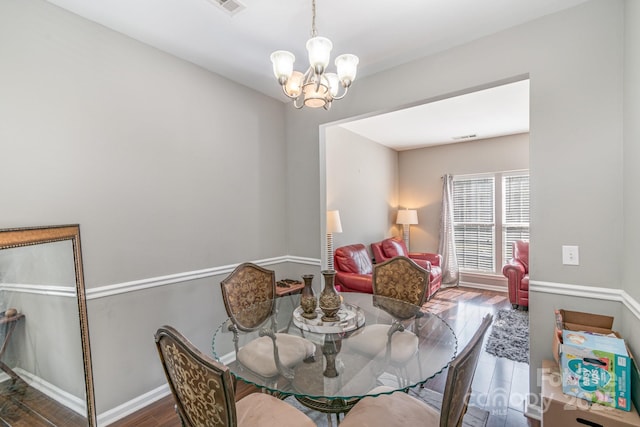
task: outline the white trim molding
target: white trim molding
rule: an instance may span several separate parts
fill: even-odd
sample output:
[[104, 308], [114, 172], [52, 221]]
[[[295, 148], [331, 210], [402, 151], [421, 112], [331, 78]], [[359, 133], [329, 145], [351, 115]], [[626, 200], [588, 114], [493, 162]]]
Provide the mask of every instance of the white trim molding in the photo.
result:
[[[175, 284], [214, 276], [228, 274], [232, 272], [239, 264], [230, 264], [221, 266], [151, 278], [92, 288], [86, 290], [86, 296], [87, 300], [95, 299], [162, 286]], [[266, 266], [290, 262], [301, 264], [316, 266], [321, 266], [319, 259], [290, 256], [288, 255], [279, 257], [264, 259], [251, 262], [264, 267]]]
[[[508, 293], [508, 288], [503, 286], [494, 285], [486, 284], [481, 284], [472, 282], [460, 281], [459, 286], [470, 288], [481, 289], [504, 293]], [[443, 286], [443, 289], [448, 288], [445, 286]]]
[[[86, 417], [87, 413], [86, 406], [86, 401], [84, 400], [84, 396], [81, 398], [74, 395], [25, 370], [21, 368], [15, 368], [15, 373], [17, 374], [30, 386], [46, 395], [55, 401], [68, 408], [80, 415]], [[0, 378], [0, 382], [11, 379], [8, 375], [4, 375]]]
[[540, 405], [536, 405], [531, 403], [527, 400], [526, 402], [525, 400], [525, 410], [524, 414], [526, 417], [540, 421], [542, 421], [542, 409]]
[[640, 303], [625, 291], [621, 289], [580, 285], [538, 281], [531, 281], [529, 289], [531, 291], [545, 293], [587, 298], [613, 301], [617, 301], [624, 304], [636, 318], [640, 319]]
[[159, 400], [171, 394], [171, 391], [167, 383], [144, 394], [100, 414], [98, 414], [97, 419], [98, 426], [103, 427], [111, 424], [129, 415], [134, 413]]
[[76, 290], [75, 285], [68, 286], [58, 285], [46, 285], [26, 284], [2, 283], [0, 286], [0, 290], [5, 291], [43, 295], [52, 296], [72, 297], [76, 299]]

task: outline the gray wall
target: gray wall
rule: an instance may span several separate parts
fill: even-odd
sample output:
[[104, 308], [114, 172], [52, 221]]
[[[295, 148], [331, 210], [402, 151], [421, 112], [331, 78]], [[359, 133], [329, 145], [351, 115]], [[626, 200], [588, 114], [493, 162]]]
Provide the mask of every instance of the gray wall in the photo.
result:
[[419, 224], [411, 227], [411, 249], [420, 252], [438, 252], [440, 217], [442, 198], [442, 176], [448, 173], [457, 175], [529, 169], [529, 142], [528, 133], [508, 136], [439, 146], [399, 152], [400, 194], [400, 203], [418, 209], [418, 218]]
[[398, 204], [398, 154], [393, 150], [336, 126], [331, 126], [326, 128], [326, 196], [327, 210], [339, 209], [344, 233], [334, 234], [334, 248], [345, 245], [359, 243], [364, 244], [370, 253], [370, 243], [380, 240], [388, 235], [395, 227], [390, 226], [395, 220], [395, 214]]
[[[411, 226], [411, 250], [421, 252], [437, 252], [438, 244], [442, 189], [442, 177], [445, 173], [464, 174], [529, 169], [529, 134], [524, 134], [397, 152], [339, 127], [335, 125], [326, 127], [326, 162], [320, 166], [321, 174], [326, 177], [327, 210], [340, 209], [344, 232], [334, 235], [334, 247], [355, 243], [363, 243], [370, 252], [370, 244], [390, 236], [402, 236], [402, 228], [394, 224], [398, 207], [417, 208], [419, 224]], [[466, 278], [465, 281], [481, 281], [485, 284], [504, 286], [503, 279]]]
[[624, 323], [624, 332], [636, 354], [636, 361], [640, 355], [640, 334], [636, 331], [640, 330], [640, 287], [638, 279], [637, 265], [640, 254], [640, 222], [640, 192], [638, 188], [640, 181], [640, 169], [637, 164], [640, 159], [640, 90], [640, 1], [627, 0], [625, 4], [624, 73], [624, 154], [623, 159], [624, 179], [623, 183], [624, 205], [623, 214], [624, 218], [623, 283], [624, 290], [636, 300], [639, 304], [634, 307], [635, 315], [627, 314], [629, 321]]
[[86, 282], [88, 288], [218, 265], [287, 254], [287, 221], [282, 209], [286, 202], [286, 167], [284, 106], [277, 101], [69, 13], [41, 0], [3, 0], [0, 4], [0, 56], [3, 62], [0, 77], [0, 138], [4, 163], [0, 171], [2, 211], [2, 226], [14, 226], [81, 223]]
[[[290, 249], [292, 253], [312, 256], [320, 245], [302, 234], [304, 230], [319, 229], [325, 202], [317, 198], [314, 189], [321, 189], [319, 181], [318, 125], [375, 112], [387, 111], [524, 75], [530, 76], [530, 126], [531, 220], [531, 278], [534, 283], [560, 283], [568, 285], [552, 298], [553, 304], [536, 304], [546, 297], [533, 285], [531, 313], [531, 343], [532, 389], [536, 392], [535, 373], [543, 358], [551, 357], [551, 320], [554, 306], [584, 305], [576, 286], [592, 287], [612, 290], [610, 297], [620, 299], [623, 233], [623, 194], [619, 190], [623, 183], [623, 57], [624, 1], [595, 0], [574, 8], [536, 20], [435, 55], [356, 81], [347, 97], [335, 105], [330, 112], [286, 110], [289, 160], [309, 168], [305, 176], [289, 176], [289, 205], [309, 205], [310, 214], [290, 221]], [[580, 246], [580, 266], [562, 266], [560, 246], [568, 244]], [[627, 26], [637, 25], [637, 16], [627, 17]], [[593, 292], [592, 298], [600, 298], [601, 292]], [[637, 251], [627, 259], [632, 260], [639, 255]]]
[[[239, 263], [287, 255], [287, 155], [285, 148], [284, 104], [39, 0], [1, 0], [0, 7], [0, 150], [4, 165], [0, 169], [1, 228], [76, 223], [81, 225], [85, 280], [90, 298], [92, 289]], [[203, 350], [209, 349], [214, 328], [225, 319], [218, 283], [224, 272], [207, 278], [89, 300], [88, 307], [98, 413], [102, 413], [166, 383], [153, 344], [153, 331], [166, 322], [177, 326]], [[275, 265], [280, 278], [295, 270]], [[300, 216], [308, 216], [304, 206]], [[317, 271], [317, 266], [302, 266]]]

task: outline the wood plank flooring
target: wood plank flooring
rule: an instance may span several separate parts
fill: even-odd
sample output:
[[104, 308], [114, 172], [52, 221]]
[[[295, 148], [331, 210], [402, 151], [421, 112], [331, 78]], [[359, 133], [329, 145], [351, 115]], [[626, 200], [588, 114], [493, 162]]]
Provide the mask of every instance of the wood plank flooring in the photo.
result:
[[[524, 416], [524, 401], [529, 389], [529, 370], [528, 365], [493, 356], [483, 351], [479, 363], [472, 387], [471, 404], [486, 410], [490, 413], [488, 423], [488, 427], [540, 427], [540, 421], [530, 420]], [[447, 321], [455, 331], [459, 341], [459, 349], [464, 346], [476, 330], [486, 312], [496, 314], [499, 309], [510, 308], [507, 294], [469, 288], [441, 289], [426, 306], [428, 310], [437, 313]], [[174, 410], [174, 402], [172, 396], [168, 396], [131, 415], [112, 424], [111, 427], [180, 427], [180, 421]], [[446, 375], [443, 373], [427, 383], [426, 387], [442, 393]], [[239, 381], [237, 393], [237, 399], [258, 390]]]
[[24, 381], [19, 380], [14, 384], [10, 379], [0, 384], [0, 427], [49, 427], [54, 426], [77, 427], [86, 427], [87, 423], [86, 417], [80, 415], [55, 401], [39, 391], [29, 386]]
[[[524, 403], [529, 390], [529, 368], [527, 364], [496, 357], [483, 350], [480, 357], [472, 386], [471, 405], [481, 408], [489, 412], [488, 427], [540, 427], [540, 421], [531, 420], [524, 416]], [[511, 308], [507, 294], [483, 290], [460, 287], [440, 290], [426, 306], [431, 312], [438, 313], [454, 330], [459, 341], [459, 348], [463, 347], [477, 329], [485, 314], [490, 313], [495, 316], [498, 310]], [[427, 383], [426, 387], [439, 392], [443, 392], [445, 376], [443, 373]], [[490, 332], [485, 336], [485, 345]]]

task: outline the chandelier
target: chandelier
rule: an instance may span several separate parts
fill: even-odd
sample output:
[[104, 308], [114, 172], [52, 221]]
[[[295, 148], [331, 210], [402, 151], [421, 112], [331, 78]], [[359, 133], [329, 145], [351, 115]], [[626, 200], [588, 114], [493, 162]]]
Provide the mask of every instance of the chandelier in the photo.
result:
[[316, 1], [312, 0], [312, 22], [311, 37], [306, 44], [310, 66], [304, 74], [293, 70], [293, 64], [296, 57], [290, 52], [282, 50], [273, 52], [270, 57], [273, 64], [273, 71], [286, 96], [292, 99], [295, 108], [300, 109], [304, 107], [329, 109], [333, 100], [340, 100], [345, 96], [356, 75], [357, 66], [359, 61], [357, 56], [350, 54], [339, 55], [335, 60], [337, 74], [325, 72], [329, 63], [332, 43], [329, 39], [317, 36], [315, 21], [316, 15]]

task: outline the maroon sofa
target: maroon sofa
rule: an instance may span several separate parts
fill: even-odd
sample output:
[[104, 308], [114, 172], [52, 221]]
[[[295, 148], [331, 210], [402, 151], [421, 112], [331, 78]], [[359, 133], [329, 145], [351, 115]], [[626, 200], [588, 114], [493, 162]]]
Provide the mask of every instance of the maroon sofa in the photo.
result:
[[513, 242], [513, 257], [504, 265], [502, 271], [508, 281], [509, 299], [514, 309], [520, 307], [528, 310], [529, 269], [528, 271], [529, 259], [529, 241], [518, 240]]
[[442, 262], [442, 257], [440, 254], [430, 253], [408, 252], [404, 241], [399, 238], [388, 238], [379, 242], [371, 244], [372, 252], [376, 263], [380, 263], [397, 256], [405, 256], [411, 259], [424, 268], [430, 271], [429, 293], [427, 296], [427, 301], [440, 289], [442, 281], [442, 272], [441, 268]]
[[334, 267], [336, 272], [335, 283], [341, 292], [354, 292], [373, 293], [372, 278], [373, 269], [371, 260], [366, 248], [363, 244], [354, 244], [337, 248], [334, 253]]

